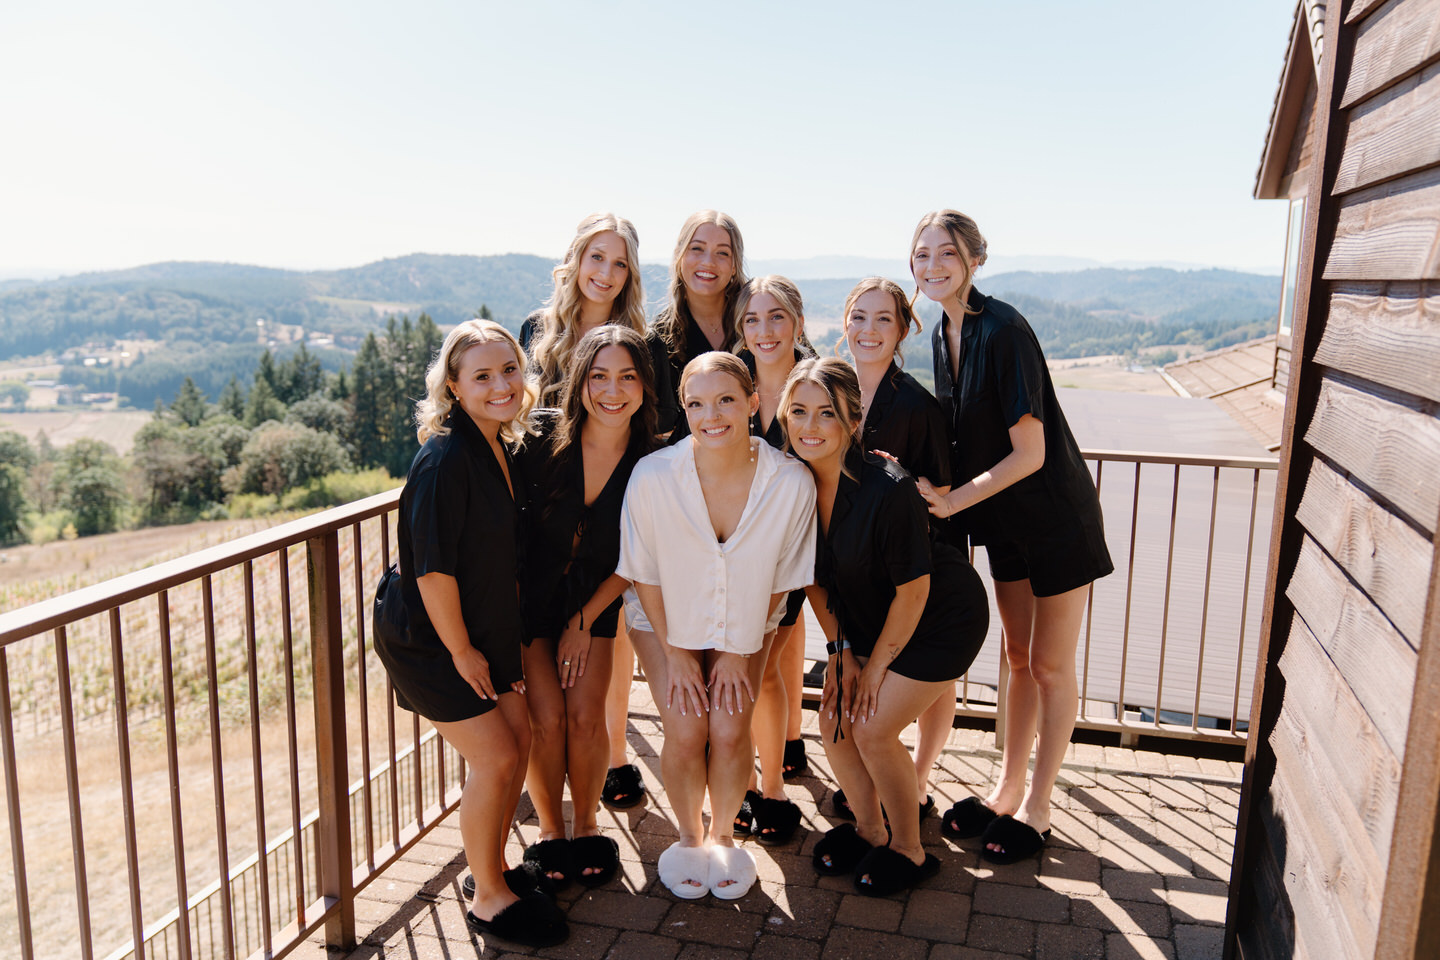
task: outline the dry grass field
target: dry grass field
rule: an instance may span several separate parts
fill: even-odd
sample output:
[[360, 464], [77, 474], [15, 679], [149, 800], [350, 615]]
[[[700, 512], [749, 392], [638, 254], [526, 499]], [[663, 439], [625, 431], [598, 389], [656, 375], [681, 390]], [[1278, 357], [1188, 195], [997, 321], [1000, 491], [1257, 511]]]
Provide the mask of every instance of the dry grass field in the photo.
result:
[[[298, 764], [290, 771], [286, 714], [284, 620], [280, 603], [280, 555], [272, 554], [254, 561], [256, 685], [250, 690], [243, 573], [237, 568], [213, 577], [215, 702], [223, 762], [226, 846], [232, 867], [256, 851], [257, 815], [250, 701], [254, 696], [258, 717], [266, 837], [272, 840], [289, 826], [291, 779], [298, 785], [302, 815], [317, 808], [304, 550], [292, 547], [285, 559], [290, 584]], [[37, 957], [80, 956], [76, 914], [75, 847], [60, 723], [56, 644], [48, 633], [6, 647], [11, 715], [16, 729], [21, 821]], [[97, 615], [67, 628], [68, 679], [76, 718], [76, 752], [84, 855], [96, 956], [104, 956], [129, 939], [129, 901], [109, 619]], [[176, 880], [157, 601], [153, 597], [120, 608], [142, 904], [149, 924], [175, 906]], [[178, 751], [178, 788], [184, 826], [186, 875], [190, 896], [216, 879], [218, 841], [210, 716], [211, 695], [201, 588], [198, 582], [176, 586], [169, 597]], [[7, 551], [0, 569], [0, 611], [12, 609], [261, 529], [287, 517], [142, 530]], [[352, 538], [340, 537], [348, 715], [358, 717], [360, 649], [356, 619], [380, 571], [378, 523], [364, 524], [361, 602], [355, 596]], [[367, 679], [372, 763], [386, 752], [386, 686], [372, 655]], [[0, 937], [15, 942], [14, 876], [0, 870]], [[351, 778], [363, 770], [358, 725], [352, 722], [349, 747]], [[400, 747], [410, 743], [411, 715], [399, 714]], [[0, 856], [9, 856], [10, 830], [0, 823]]]

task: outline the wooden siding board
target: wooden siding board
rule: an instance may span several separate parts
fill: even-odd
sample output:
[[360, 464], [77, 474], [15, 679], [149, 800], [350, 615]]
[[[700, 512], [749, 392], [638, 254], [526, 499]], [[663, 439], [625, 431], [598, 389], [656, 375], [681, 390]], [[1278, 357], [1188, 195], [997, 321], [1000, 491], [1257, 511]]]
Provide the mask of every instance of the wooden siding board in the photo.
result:
[[1342, 198], [1333, 243], [1325, 263], [1324, 280], [1417, 280], [1440, 279], [1440, 168], [1433, 168], [1356, 192]]
[[1419, 397], [1440, 402], [1440, 286], [1424, 283], [1337, 285], [1332, 294], [1330, 316], [1315, 358], [1317, 362]]
[[1343, 573], [1313, 540], [1306, 537], [1286, 594], [1297, 613], [1322, 646], [1359, 701], [1391, 751], [1403, 762], [1416, 662], [1416, 652], [1365, 595], [1348, 582]]
[[[1271, 791], [1261, 809], [1261, 820], [1280, 871], [1282, 884], [1295, 918], [1296, 940], [1303, 941], [1311, 956], [1325, 956], [1329, 960], [1360, 960], [1363, 955], [1356, 940], [1341, 923], [1320, 878], [1316, 876], [1311, 862], [1302, 852], [1311, 847], [1310, 827], [1288, 801], [1289, 791], [1277, 789]], [[1277, 781], [1280, 775], [1277, 759]]]
[[1287, 872], [1301, 860], [1342, 927], [1351, 934], [1359, 956], [1370, 957], [1374, 950], [1384, 885], [1384, 866], [1364, 838], [1357, 844], [1352, 830], [1334, 829], [1334, 825], [1354, 823], [1356, 814], [1346, 798], [1337, 792], [1329, 779], [1336, 774], [1315, 750], [1315, 736], [1307, 736], [1303, 728], [1290, 721], [1282, 709], [1281, 719], [1268, 741], [1276, 755], [1277, 771], [1271, 794], [1279, 797], [1278, 807], [1286, 813], [1287, 824], [1297, 819], [1306, 825], [1303, 849], [1294, 836], [1287, 846]]
[[1430, 545], [1417, 531], [1369, 498], [1366, 494], [1320, 460], [1313, 462], [1296, 518], [1385, 614], [1412, 646], [1418, 647], [1424, 615], [1426, 588], [1430, 573]]
[[1356, 108], [1348, 118], [1347, 141], [1334, 188], [1334, 193], [1343, 194], [1440, 163], [1440, 63], [1410, 77]]
[[1408, 760], [1402, 773], [1381, 923], [1381, 935], [1375, 956], [1381, 960], [1408, 960], [1440, 956], [1440, 816], [1440, 720], [1440, 531], [1432, 535], [1430, 572], [1420, 654], [1417, 665], [1407, 747]]
[[1349, 75], [1340, 107], [1347, 108], [1412, 72], [1440, 53], [1440, 0], [1390, 0], [1358, 26]]
[[1314, 417], [1304, 439], [1349, 474], [1369, 487], [1431, 534], [1440, 505], [1440, 421], [1429, 415], [1358, 389], [1327, 375], [1322, 383]]
[[1356, 0], [1345, 17], [1345, 23], [1349, 24], [1353, 23], [1380, 6], [1386, 0]]
[[1373, 855], [1382, 866], [1390, 855], [1401, 770], [1401, 765], [1380, 736], [1373, 723], [1318, 641], [1298, 616], [1293, 618], [1289, 638], [1279, 664], [1287, 682], [1281, 722], [1287, 717], [1325, 735], [1315, 739], [1314, 748], [1337, 774], [1335, 785], [1345, 793], [1368, 840]]

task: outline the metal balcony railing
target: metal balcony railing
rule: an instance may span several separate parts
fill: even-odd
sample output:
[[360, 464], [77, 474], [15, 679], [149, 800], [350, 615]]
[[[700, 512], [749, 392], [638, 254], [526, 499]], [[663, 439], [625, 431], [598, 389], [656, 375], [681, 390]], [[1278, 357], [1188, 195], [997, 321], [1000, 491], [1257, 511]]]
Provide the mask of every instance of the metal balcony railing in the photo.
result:
[[[0, 729], [11, 875], [0, 880], [0, 935], [21, 957], [188, 958], [283, 955], [320, 930], [332, 945], [354, 944], [354, 896], [458, 804], [464, 763], [412, 714], [394, 711], [387, 680], [367, 641], [370, 594], [390, 558], [396, 490], [0, 615]], [[1077, 657], [1082, 726], [1115, 732], [1243, 742], [1276, 466], [1274, 459], [1191, 457], [1091, 451], [1117, 572], [1095, 586]], [[1004, 679], [996, 642], [974, 664], [956, 707], [960, 715], [994, 718]]]

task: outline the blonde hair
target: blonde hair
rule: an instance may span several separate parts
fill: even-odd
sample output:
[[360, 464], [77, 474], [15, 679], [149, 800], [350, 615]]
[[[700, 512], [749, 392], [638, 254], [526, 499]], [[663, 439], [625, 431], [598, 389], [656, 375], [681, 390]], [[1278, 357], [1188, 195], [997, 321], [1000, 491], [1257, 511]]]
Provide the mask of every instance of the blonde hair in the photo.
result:
[[743, 240], [736, 222], [727, 214], [714, 210], [703, 210], [691, 215], [683, 224], [672, 256], [669, 281], [669, 303], [656, 315], [653, 328], [667, 346], [670, 357], [677, 360], [683, 356], [685, 328], [691, 317], [681, 267], [682, 258], [699, 227], [709, 224], [721, 227], [729, 236], [735, 272], [725, 290], [725, 317], [722, 327], [727, 337], [722, 349], [730, 349], [735, 333], [733, 321], [735, 304], [741, 288], [748, 282], [744, 272]]
[[682, 372], [678, 388], [678, 392], [683, 406], [686, 383], [693, 376], [713, 372], [721, 372], [730, 375], [738, 382], [746, 397], [754, 395], [756, 391], [752, 377], [744, 362], [734, 354], [722, 351], [708, 351], [697, 356], [688, 362]]
[[[451, 429], [445, 423], [457, 401], [448, 386], [448, 381], [458, 379], [460, 358], [472, 347], [483, 343], [504, 342], [510, 346], [522, 371], [527, 360], [515, 336], [497, 322], [480, 319], [471, 319], [458, 325], [449, 332], [426, 372], [426, 397], [417, 402], [415, 416], [418, 440], [422, 444], [433, 436], [447, 436]], [[525, 382], [522, 388], [519, 409], [512, 420], [501, 425], [500, 434], [506, 442], [515, 442], [531, 431], [528, 425], [529, 415], [536, 402], [537, 392], [533, 384]]]
[[583, 297], [579, 288], [579, 270], [581, 259], [593, 240], [605, 232], [615, 232], [625, 243], [628, 271], [626, 282], [612, 303], [609, 322], [630, 328], [643, 336], [647, 327], [638, 253], [638, 233], [631, 222], [610, 212], [588, 214], [579, 224], [563, 259], [552, 271], [554, 288], [541, 313], [541, 328], [532, 346], [534, 362], [539, 371], [538, 382], [540, 397], [548, 403], [562, 390], [571, 353], [579, 337], [578, 330]]
[[790, 407], [795, 389], [802, 383], [811, 383], [823, 390], [836, 414], [844, 420], [850, 429], [845, 431], [846, 442], [841, 454], [842, 470], [846, 476], [852, 476], [843, 465], [850, 448], [856, 444], [856, 429], [859, 425], [863, 403], [857, 374], [849, 364], [839, 357], [807, 358], [797, 363], [790, 373], [781, 394], [779, 407], [782, 432], [785, 439], [784, 449], [793, 452], [785, 411]]
[[814, 350], [803, 329], [804, 309], [800, 291], [794, 282], [783, 276], [773, 274], [751, 279], [741, 288], [734, 305], [733, 334], [735, 341], [730, 350], [737, 354], [746, 349], [743, 328], [745, 315], [753, 298], [760, 294], [768, 294], [776, 300], [782, 310], [790, 316], [795, 327], [795, 343], [807, 354], [813, 354]]
[[[898, 368], [903, 368], [904, 360], [901, 345], [911, 332], [912, 325], [917, 335], [923, 328], [903, 290], [898, 284], [888, 278], [873, 276], [862, 279], [848, 294], [842, 312], [843, 329], [848, 333], [850, 312], [860, 297], [869, 292], [876, 290], [883, 291], [892, 297], [900, 327], [900, 335], [893, 354], [893, 360]], [[840, 345], [846, 339], [843, 335], [835, 344], [835, 355], [839, 356]]]
[[[932, 226], [945, 230], [961, 256], [964, 279], [961, 290], [967, 293], [973, 282], [974, 269], [969, 262], [972, 257], [976, 260], [975, 267], [983, 266], [988, 258], [986, 241], [973, 218], [953, 209], [945, 209], [924, 214], [914, 231], [911, 244], [911, 271], [914, 278], [913, 257], [921, 232]], [[968, 314], [976, 313], [962, 300], [962, 310]], [[912, 305], [920, 293], [917, 281], [916, 293], [909, 299]]]

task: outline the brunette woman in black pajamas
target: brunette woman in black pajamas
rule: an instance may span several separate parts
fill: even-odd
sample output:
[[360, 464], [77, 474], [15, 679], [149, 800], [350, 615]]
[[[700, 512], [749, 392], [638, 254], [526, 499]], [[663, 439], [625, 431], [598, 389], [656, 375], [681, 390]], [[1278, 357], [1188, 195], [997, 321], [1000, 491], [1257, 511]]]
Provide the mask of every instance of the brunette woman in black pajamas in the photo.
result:
[[917, 786], [912, 762], [899, 733], [938, 698], [948, 696], [981, 647], [988, 624], [988, 605], [981, 581], [957, 549], [935, 539], [914, 479], [893, 461], [863, 452], [853, 442], [861, 418], [859, 385], [851, 368], [836, 357], [798, 363], [787, 384], [783, 404], [788, 445], [810, 468], [815, 477], [819, 526], [815, 587], [810, 588], [812, 606], [828, 638], [829, 660], [820, 716], [824, 744], [835, 776], [848, 795], [856, 822], [835, 827], [816, 843], [811, 862], [823, 874], [853, 873], [856, 892], [882, 897], [910, 886], [939, 869], [939, 861], [920, 846]]
[[[521, 594], [530, 643], [523, 654], [533, 737], [527, 785], [540, 822], [540, 840], [526, 852], [557, 884], [574, 879], [596, 887], [613, 877], [619, 864], [616, 841], [600, 835], [596, 814], [606, 773], [607, 743], [605, 708], [612, 654], [626, 581], [614, 573], [620, 550], [620, 515], [627, 483], [635, 463], [655, 446], [655, 391], [651, 357], [643, 336], [626, 327], [605, 324], [584, 335], [574, 347], [558, 410], [546, 409], [536, 420], [540, 437], [527, 443], [519, 459], [529, 487], [526, 564]], [[573, 806], [572, 840], [566, 838], [562, 802], [567, 777]]]

